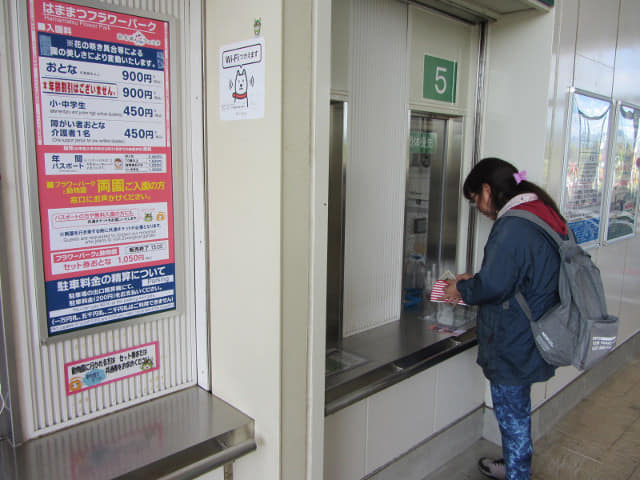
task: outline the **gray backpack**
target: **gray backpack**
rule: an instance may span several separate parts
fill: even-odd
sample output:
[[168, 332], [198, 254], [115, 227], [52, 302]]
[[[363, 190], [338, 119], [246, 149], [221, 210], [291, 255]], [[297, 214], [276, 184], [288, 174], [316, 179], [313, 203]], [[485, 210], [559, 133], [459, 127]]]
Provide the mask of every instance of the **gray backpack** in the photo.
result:
[[560, 302], [545, 313], [538, 321], [533, 321], [530, 309], [521, 291], [516, 293], [515, 298], [529, 319], [537, 347], [542, 357], [549, 363], [556, 366], [572, 365], [579, 369], [588, 369], [610, 352], [616, 345], [619, 318], [607, 314], [604, 290], [599, 269], [593, 262], [590, 256], [577, 243], [573, 232], [569, 228], [570, 238], [566, 241], [544, 221], [534, 214], [520, 209], [510, 209], [503, 216], [514, 216], [524, 218], [538, 225], [552, 239], [558, 244], [560, 258], [559, 283], [559, 292]]

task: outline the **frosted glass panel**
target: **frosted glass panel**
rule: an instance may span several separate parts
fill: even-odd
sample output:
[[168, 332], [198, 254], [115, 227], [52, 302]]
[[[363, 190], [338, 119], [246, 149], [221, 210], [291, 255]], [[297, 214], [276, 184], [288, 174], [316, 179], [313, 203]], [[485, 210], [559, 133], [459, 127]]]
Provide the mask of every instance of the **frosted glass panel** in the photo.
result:
[[397, 2], [378, 0], [355, 0], [353, 4], [351, 32], [351, 70], [350, 85], [351, 99], [348, 124], [350, 143], [346, 165], [345, 244], [345, 272], [343, 332], [345, 336], [398, 319], [400, 314], [403, 226], [408, 129], [407, 104], [407, 7]]

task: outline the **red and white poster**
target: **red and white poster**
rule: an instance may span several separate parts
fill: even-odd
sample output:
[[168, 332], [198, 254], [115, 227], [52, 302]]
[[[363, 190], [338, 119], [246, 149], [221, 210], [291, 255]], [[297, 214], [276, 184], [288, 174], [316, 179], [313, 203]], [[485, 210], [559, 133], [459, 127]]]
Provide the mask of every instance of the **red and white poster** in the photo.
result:
[[169, 22], [63, 2], [43, 0], [29, 0], [29, 23], [38, 185], [49, 336], [175, 308], [175, 256], [170, 114]]

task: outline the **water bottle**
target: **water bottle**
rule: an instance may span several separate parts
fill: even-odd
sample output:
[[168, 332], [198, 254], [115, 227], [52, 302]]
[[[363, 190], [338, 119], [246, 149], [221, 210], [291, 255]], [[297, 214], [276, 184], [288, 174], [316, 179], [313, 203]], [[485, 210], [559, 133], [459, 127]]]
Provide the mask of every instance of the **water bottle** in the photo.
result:
[[405, 291], [405, 297], [404, 304], [405, 308], [414, 307], [418, 305], [424, 301], [425, 283], [425, 277], [427, 272], [425, 259], [423, 255], [411, 253], [407, 261], [407, 265], [405, 269], [404, 287]]
[[412, 253], [409, 257], [407, 263], [405, 281], [405, 289], [412, 289], [423, 290], [425, 287], [426, 263], [423, 255]]
[[425, 257], [421, 255], [416, 255], [415, 282], [415, 288], [421, 291], [421, 293], [424, 293], [426, 286], [425, 280], [426, 280], [427, 269], [426, 264]]

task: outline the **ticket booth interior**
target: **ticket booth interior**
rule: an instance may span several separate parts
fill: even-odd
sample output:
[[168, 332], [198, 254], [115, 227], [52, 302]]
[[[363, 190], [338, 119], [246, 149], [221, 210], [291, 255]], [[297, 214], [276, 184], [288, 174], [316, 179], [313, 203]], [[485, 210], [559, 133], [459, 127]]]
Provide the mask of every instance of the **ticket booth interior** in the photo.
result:
[[[472, 161], [482, 24], [420, 5], [380, 1], [375, 12], [370, 2], [334, 2], [330, 146], [327, 298], [326, 413], [331, 413], [407, 375], [409, 370], [426, 367], [474, 344], [473, 310], [428, 301], [432, 284], [444, 275], [470, 269], [473, 251], [468, 247], [473, 221], [472, 213], [461, 197], [463, 174]], [[448, 327], [460, 329], [456, 337], [439, 333]], [[387, 35], [382, 42], [377, 31], [385, 25]]]

